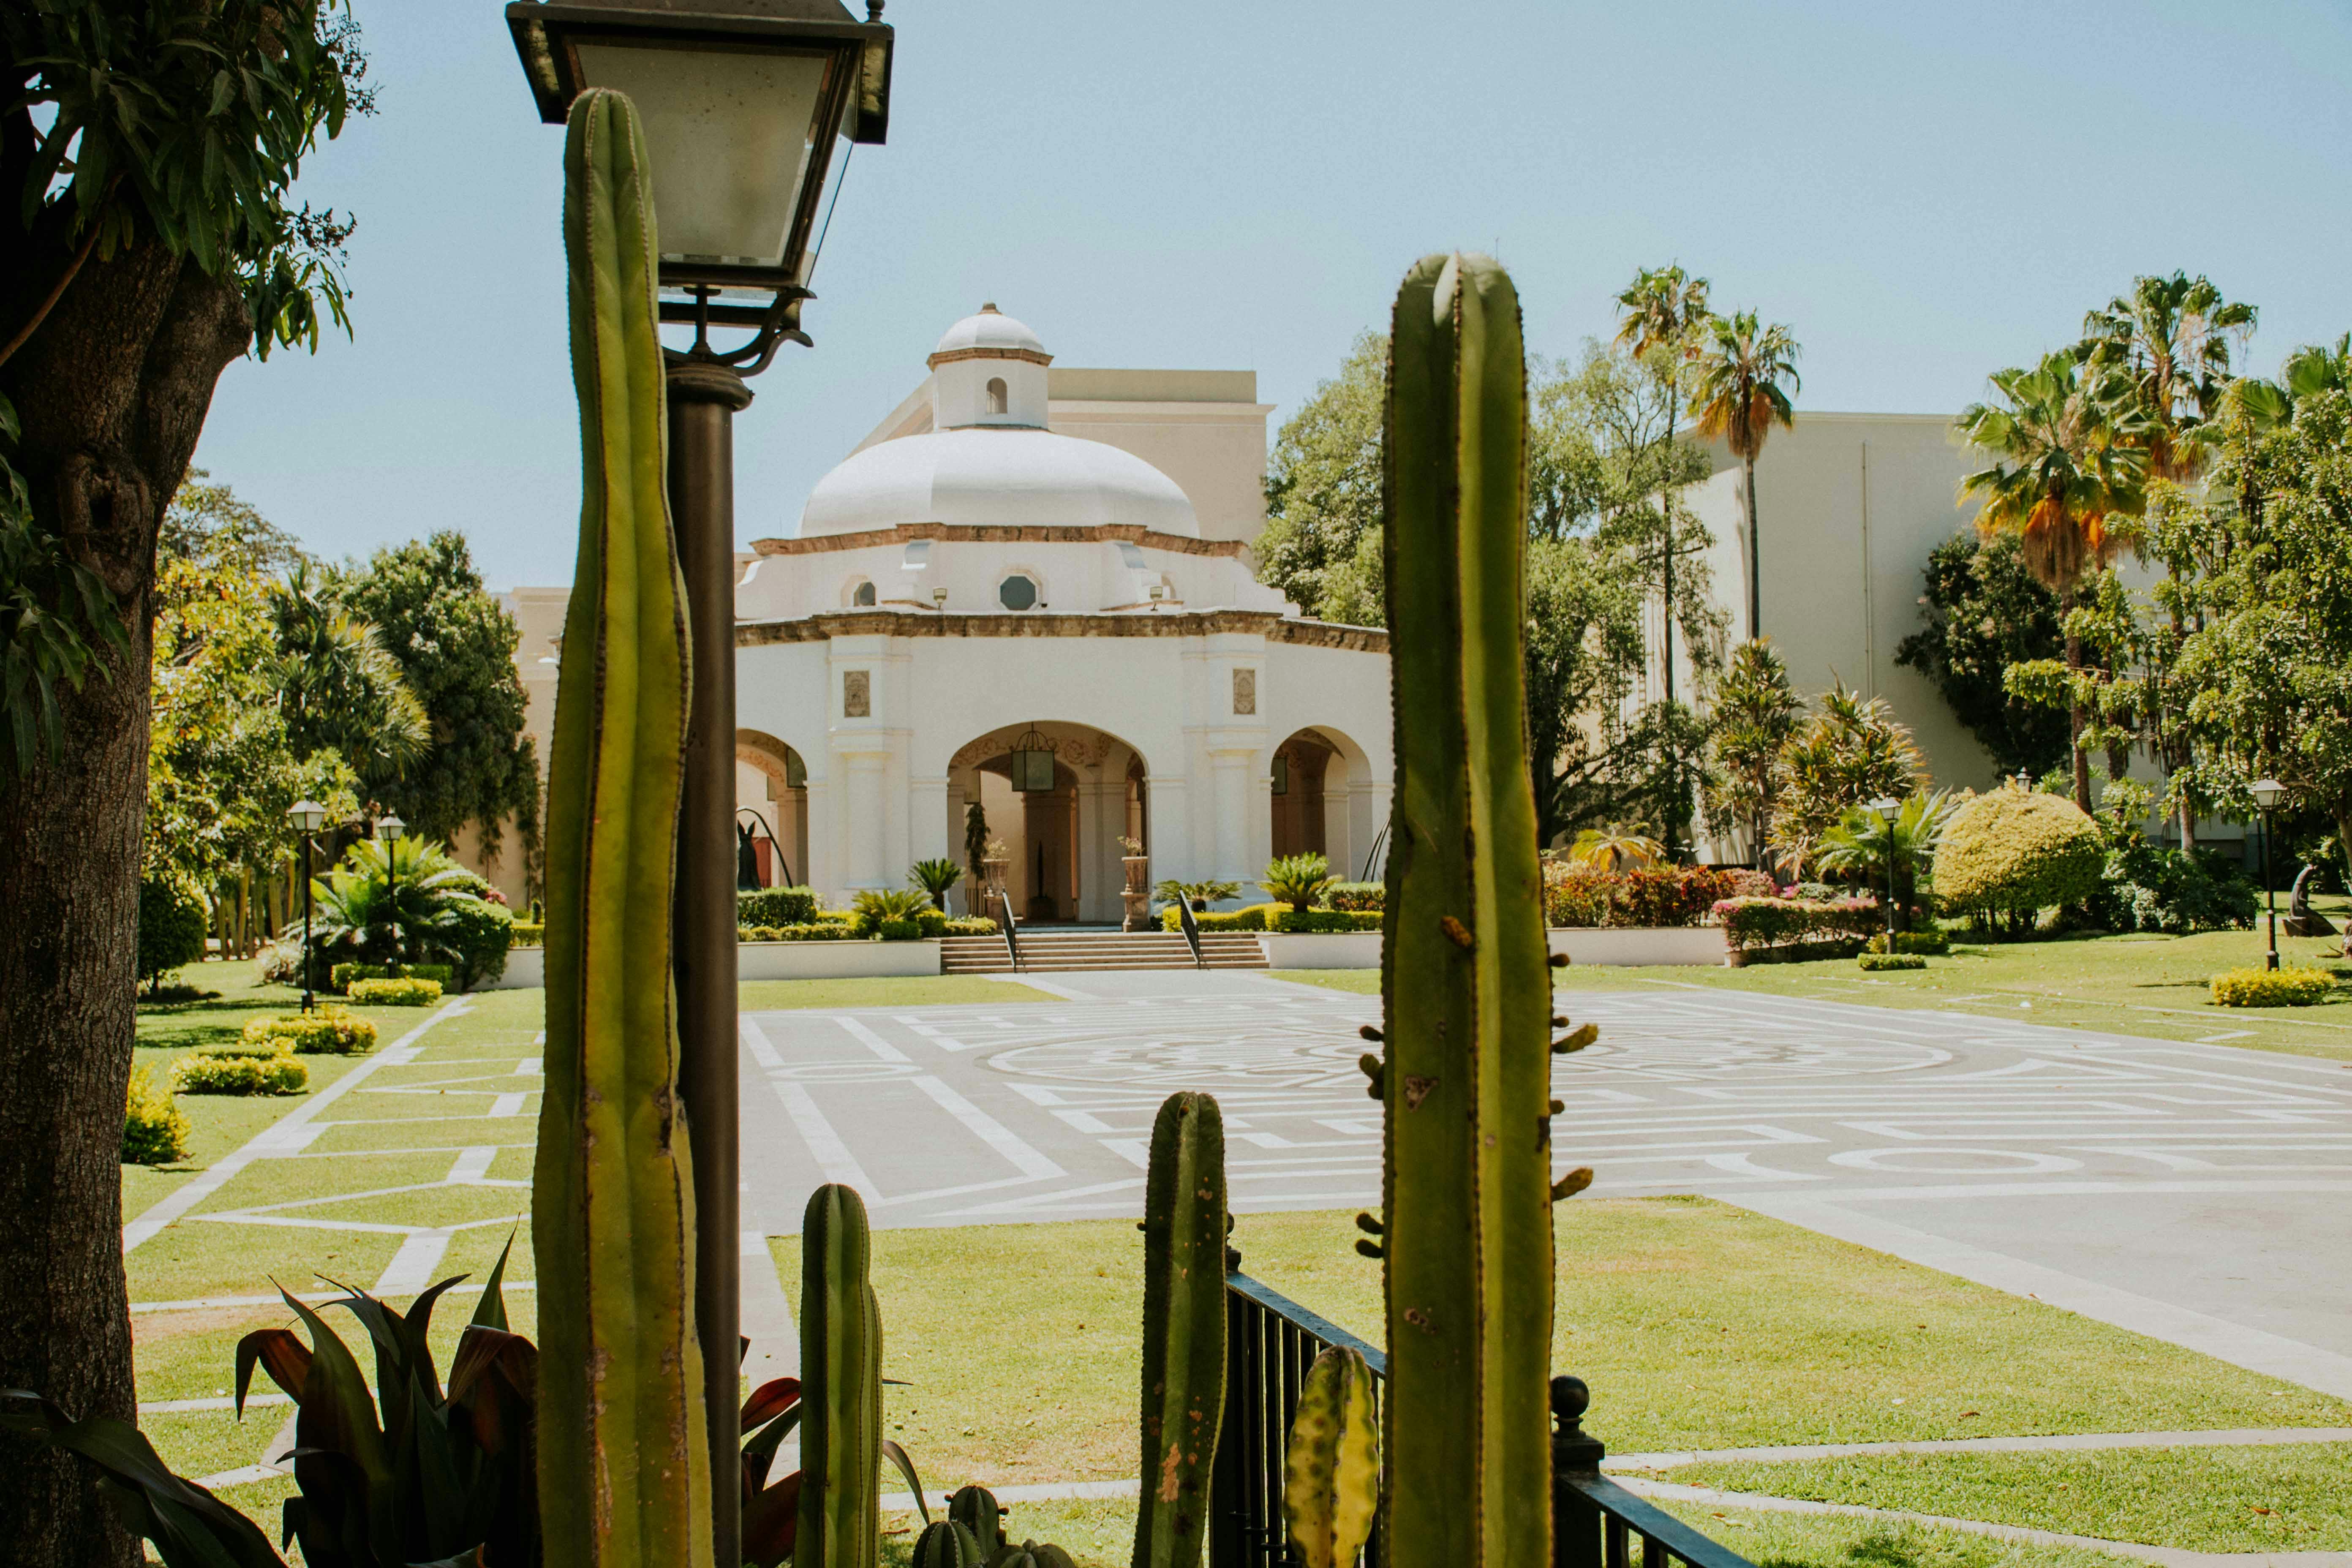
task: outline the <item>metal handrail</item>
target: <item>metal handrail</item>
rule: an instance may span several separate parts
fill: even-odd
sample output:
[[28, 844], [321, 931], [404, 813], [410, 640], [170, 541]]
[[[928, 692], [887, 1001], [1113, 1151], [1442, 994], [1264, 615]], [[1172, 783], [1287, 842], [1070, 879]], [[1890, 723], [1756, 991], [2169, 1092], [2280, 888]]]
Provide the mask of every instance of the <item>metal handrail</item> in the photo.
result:
[[1206, 968], [1199, 931], [1189, 898], [1181, 898], [1176, 901], [1180, 918], [1180, 929], [1186, 941], [1197, 969]]
[[1372, 881], [1374, 868], [1381, 866], [1384, 859], [1384, 853], [1390, 831], [1390, 824], [1384, 822], [1376, 836], [1365, 858], [1359, 879], [1364, 881]]
[[992, 895], [1002, 906], [1001, 931], [1013, 972], [1022, 972], [1022, 963], [1020, 955], [1016, 930], [1018, 922], [1013, 913], [1009, 891]]
[[[1338, 1344], [1358, 1350], [1373, 1374], [1375, 1411], [1384, 1396], [1385, 1352], [1235, 1269], [1227, 1274], [1228, 1372], [1224, 1410], [1212, 1477], [1208, 1568], [1286, 1568], [1290, 1559], [1281, 1512], [1286, 1442], [1307, 1367], [1323, 1350]], [[1550, 1380], [1549, 1401], [1557, 1424], [1552, 1440], [1555, 1538], [1553, 1568], [1631, 1568], [1633, 1540], [1642, 1542], [1641, 1568], [1756, 1568], [1747, 1560], [1600, 1474], [1606, 1447], [1581, 1429], [1590, 1393], [1580, 1379], [1560, 1375]], [[1377, 1529], [1364, 1550], [1363, 1568], [1381, 1568], [1381, 1534]]]

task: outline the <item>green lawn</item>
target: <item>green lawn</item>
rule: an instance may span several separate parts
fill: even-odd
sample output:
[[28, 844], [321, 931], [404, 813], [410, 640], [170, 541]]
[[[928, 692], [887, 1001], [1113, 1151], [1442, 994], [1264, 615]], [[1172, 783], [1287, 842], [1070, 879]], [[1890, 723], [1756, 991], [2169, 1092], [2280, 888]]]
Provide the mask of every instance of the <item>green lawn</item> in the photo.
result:
[[[2263, 962], [2263, 932], [2212, 932], [2187, 937], [2140, 934], [1985, 944], [1962, 943], [1922, 971], [1864, 973], [1851, 959], [1730, 968], [1697, 966], [1612, 967], [1584, 965], [1554, 971], [1560, 991], [1636, 989], [1651, 985], [1694, 985], [1913, 1010], [1939, 1009], [2161, 1039], [2201, 1041], [2352, 1061], [2352, 984], [2340, 984], [2330, 1000], [2311, 1007], [2248, 1009], [2215, 1007], [2206, 987], [2214, 972]], [[1271, 971], [1274, 977], [1363, 994], [1378, 993], [1378, 971]], [[2282, 939], [2282, 962], [2331, 968], [2342, 980], [2352, 979], [2352, 964], [2323, 952], [2338, 939]], [[2352, 920], [2339, 909], [2330, 916], [2343, 926]]]
[[1855, 1518], [1797, 1514], [1675, 1502], [1658, 1506], [1765, 1568], [2119, 1568], [2137, 1560], [2092, 1550], [2015, 1542], [1957, 1529]]
[[1907, 1455], [1767, 1463], [1715, 1463], [1677, 1468], [1661, 1478], [1679, 1483], [1780, 1497], [1858, 1504], [2198, 1551], [2226, 1552], [2352, 1550], [2352, 1444], [2033, 1453]]

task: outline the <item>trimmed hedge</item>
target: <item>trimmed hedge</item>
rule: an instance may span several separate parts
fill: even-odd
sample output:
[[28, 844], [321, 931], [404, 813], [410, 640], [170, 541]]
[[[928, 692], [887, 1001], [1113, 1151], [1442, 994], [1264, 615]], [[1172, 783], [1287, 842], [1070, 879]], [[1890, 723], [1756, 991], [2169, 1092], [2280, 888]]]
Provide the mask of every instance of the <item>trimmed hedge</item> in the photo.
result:
[[439, 963], [423, 963], [401, 965], [387, 965], [346, 962], [332, 965], [329, 971], [329, 990], [346, 994], [352, 984], [362, 981], [404, 978], [429, 980], [443, 987], [449, 986], [453, 976], [452, 965]]
[[1377, 931], [1382, 929], [1384, 915], [1380, 910], [1353, 910], [1324, 909], [1301, 910], [1290, 910], [1275, 916], [1270, 930], [1286, 933], [1320, 933]]
[[501, 978], [513, 941], [514, 915], [505, 904], [484, 899], [453, 900], [444, 908], [442, 922], [432, 937], [436, 946], [452, 957], [457, 990], [468, 992], [482, 983]]
[[[1268, 921], [1292, 911], [1288, 903], [1261, 902], [1229, 911], [1195, 912], [1195, 922], [1202, 931], [1262, 931], [1269, 929]], [[1181, 919], [1177, 907], [1171, 903], [1161, 910], [1161, 923], [1164, 931], [1171, 932], [1181, 931]]]
[[121, 1151], [121, 1163], [149, 1165], [169, 1164], [184, 1157], [190, 1128], [188, 1120], [168, 1090], [156, 1087], [145, 1068], [134, 1068], [130, 1077]]
[[2085, 903], [2099, 891], [2106, 854], [2095, 821], [2063, 797], [2005, 786], [1966, 802], [1947, 825], [1935, 855], [1933, 882], [1938, 902], [1947, 912], [1971, 915], [1979, 924], [2006, 923], [2012, 931], [2027, 928], [2042, 908]]
[[1712, 909], [1724, 927], [1727, 947], [1735, 953], [1752, 953], [1766, 950], [1823, 943], [1835, 947], [1850, 942], [1856, 946], [1879, 931], [1884, 920], [1875, 901], [1856, 899], [1830, 901], [1749, 898], [1733, 898], [1717, 902]]
[[950, 936], [993, 936], [999, 934], [999, 927], [993, 920], [982, 917], [950, 917], [946, 921], [943, 934]]
[[[1895, 934], [1891, 951], [1895, 954], [1922, 954], [1945, 955], [1950, 952], [1949, 935], [1938, 929], [1899, 932]], [[1890, 952], [1885, 932], [1882, 931], [1869, 939], [1864, 950], [1870, 953], [1882, 955]]]
[[1612, 872], [1554, 859], [1544, 864], [1546, 921], [1554, 928], [1584, 929], [1677, 928], [1701, 925], [1717, 903], [1735, 895], [1734, 873], [1703, 867], [1670, 867]]
[[2330, 972], [2315, 968], [2284, 967], [2274, 972], [2254, 966], [2224, 971], [2210, 979], [2210, 994], [2218, 1005], [2259, 1007], [2315, 1005], [2326, 999], [2335, 988], [2335, 977]]
[[814, 889], [803, 886], [777, 888], [741, 892], [738, 896], [738, 922], [740, 926], [781, 927], [810, 923], [820, 918], [821, 900]]
[[544, 946], [544, 923], [517, 921], [512, 927], [512, 946], [520, 948], [535, 948]]
[[261, 1049], [282, 1049], [310, 1054], [351, 1054], [370, 1051], [377, 1042], [378, 1031], [374, 1022], [352, 1016], [342, 1008], [323, 1007], [310, 1015], [289, 1015], [247, 1020], [241, 1030], [242, 1049], [235, 1054], [249, 1054]]
[[207, 1047], [178, 1059], [173, 1065], [170, 1085], [175, 1092], [231, 1095], [289, 1094], [303, 1092], [308, 1087], [308, 1068], [289, 1052], [270, 1050], [247, 1051], [231, 1047]]
[[1859, 967], [1866, 972], [1923, 970], [1927, 967], [1927, 957], [1917, 953], [1902, 952], [1890, 952], [1875, 951], [1865, 951], [1857, 956]]
[[442, 984], [433, 979], [414, 976], [400, 978], [370, 978], [354, 981], [346, 992], [352, 1002], [364, 1005], [397, 1006], [427, 1006], [438, 1002], [443, 996]]
[[763, 942], [825, 942], [858, 940], [858, 933], [845, 922], [824, 921], [793, 924], [775, 927], [753, 926], [739, 927], [739, 941]]
[[1341, 911], [1381, 911], [1384, 907], [1385, 882], [1339, 881], [1326, 888], [1324, 899], [1328, 909]]

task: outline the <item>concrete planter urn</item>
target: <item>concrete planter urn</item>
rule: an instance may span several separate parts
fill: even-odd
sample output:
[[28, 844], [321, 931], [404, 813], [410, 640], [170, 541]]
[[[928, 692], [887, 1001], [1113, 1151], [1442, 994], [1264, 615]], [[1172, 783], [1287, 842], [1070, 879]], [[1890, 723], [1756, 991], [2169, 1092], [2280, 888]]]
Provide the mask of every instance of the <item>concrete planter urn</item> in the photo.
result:
[[982, 859], [984, 880], [982, 913], [990, 918], [1001, 918], [997, 911], [1009, 908], [1006, 878], [1010, 863], [1009, 857]]
[[1124, 909], [1123, 931], [1132, 932], [1150, 930], [1148, 868], [1150, 864], [1149, 856], [1129, 855], [1121, 858], [1125, 872], [1125, 883], [1122, 894]]

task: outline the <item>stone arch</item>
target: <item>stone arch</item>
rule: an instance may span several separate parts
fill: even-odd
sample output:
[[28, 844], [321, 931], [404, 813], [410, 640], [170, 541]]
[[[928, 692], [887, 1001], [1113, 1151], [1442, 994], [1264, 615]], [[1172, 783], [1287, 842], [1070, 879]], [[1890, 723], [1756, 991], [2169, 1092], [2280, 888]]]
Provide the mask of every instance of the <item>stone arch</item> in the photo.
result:
[[1325, 854], [1334, 875], [1348, 880], [1362, 877], [1376, 834], [1370, 760], [1362, 746], [1342, 731], [1328, 725], [1309, 725], [1294, 731], [1273, 748], [1268, 759], [1267, 778], [1272, 820], [1271, 851], [1274, 856], [1311, 852]]
[[[990, 837], [1003, 839], [1007, 850], [1006, 888], [1016, 913], [1027, 920], [1113, 923], [1124, 913], [1119, 895], [1125, 880], [1120, 837], [1132, 837], [1148, 844], [1148, 762], [1140, 749], [1123, 738], [1084, 721], [1041, 719], [1002, 725], [966, 741], [949, 759], [950, 840], [962, 854], [969, 805], [981, 804]], [[1009, 759], [1015, 742], [1033, 728], [1045, 738], [1055, 760], [1053, 790], [1024, 793], [1013, 789]], [[967, 887], [967, 905], [983, 913], [982, 889]]]
[[[809, 879], [807, 771], [803, 754], [779, 737], [752, 729], [737, 730], [738, 805], [757, 813], [767, 825], [770, 848], [756, 848], [763, 884], [773, 886], [788, 880], [803, 884]], [[756, 795], [748, 787], [755, 778], [761, 784]], [[750, 821], [739, 809], [739, 820]]]

